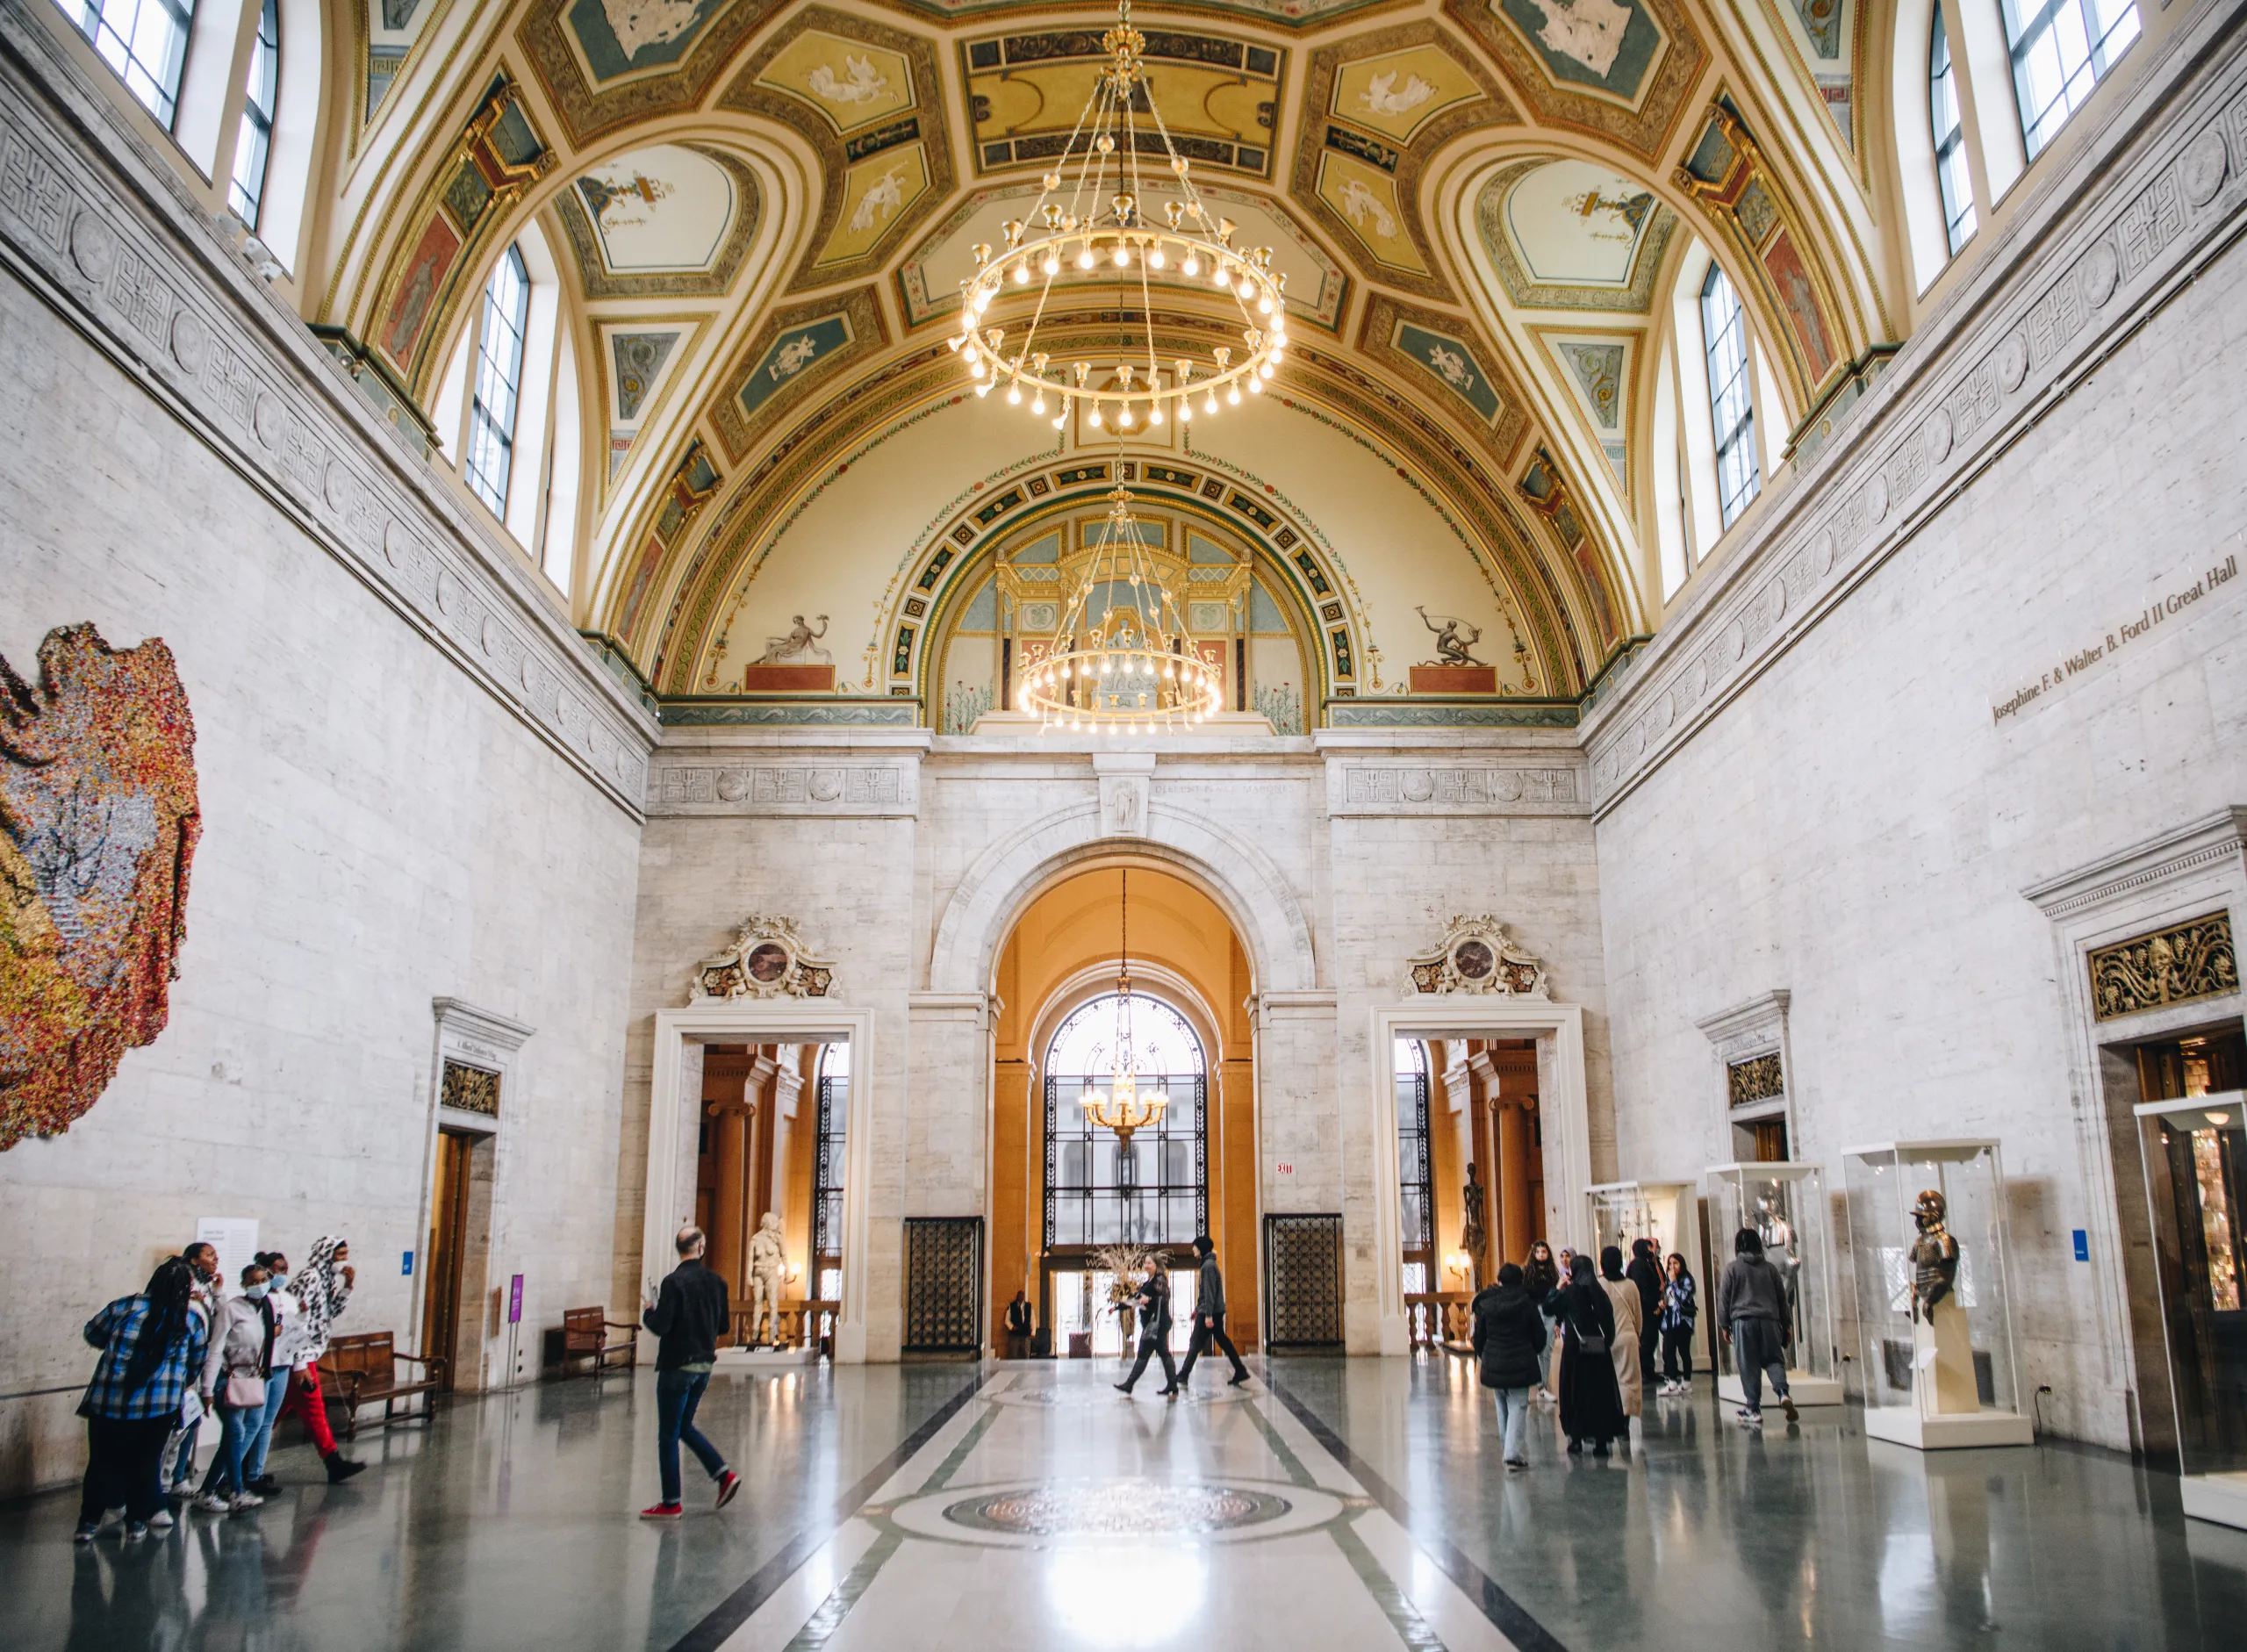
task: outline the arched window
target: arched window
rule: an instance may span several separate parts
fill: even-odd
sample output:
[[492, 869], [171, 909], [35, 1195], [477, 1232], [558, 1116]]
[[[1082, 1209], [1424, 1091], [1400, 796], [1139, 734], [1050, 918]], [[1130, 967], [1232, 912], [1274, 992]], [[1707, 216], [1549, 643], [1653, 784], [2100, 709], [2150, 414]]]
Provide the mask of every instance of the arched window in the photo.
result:
[[1136, 1131], [1128, 1144], [1092, 1121], [1083, 1104], [1087, 1091], [1108, 1087], [1114, 1069], [1123, 995], [1110, 992], [1094, 998], [1065, 1018], [1048, 1046], [1045, 1071], [1046, 1164], [1045, 1236], [1046, 1248], [1134, 1243], [1181, 1247], [1207, 1228], [1204, 1056], [1200, 1040], [1176, 1009], [1143, 993], [1130, 994], [1128, 1025], [1141, 1095], [1159, 1090], [1167, 1100], [1159, 1124]]
[[1968, 172], [1957, 90], [1942, 9], [1939, 4], [1934, 12], [1929, 57], [1930, 119], [1935, 162], [1949, 249], [1955, 255], [1976, 231], [1977, 217], [1971, 177]]
[[486, 289], [478, 344], [465, 468], [469, 485], [497, 516], [506, 519], [528, 311], [529, 281], [522, 256], [512, 245], [498, 262]]
[[279, 29], [277, 0], [263, 0], [257, 32], [249, 61], [244, 103], [229, 189], [229, 204], [234, 213], [253, 230], [257, 228], [264, 194], [278, 90]]
[[1434, 1196], [1430, 1134], [1430, 1085], [1425, 1045], [1418, 1039], [1396, 1039], [1393, 1058], [1400, 1186], [1399, 1219], [1404, 1293], [1411, 1296], [1428, 1291], [1436, 1275], [1434, 1241]]
[[1720, 518], [1727, 529], [1760, 491], [1744, 317], [1735, 292], [1720, 266], [1712, 262], [1702, 288], [1700, 304], [1713, 435]]
[[192, 0], [57, 0], [87, 40], [124, 81], [130, 91], [169, 128], [174, 124], [193, 10]]
[[2033, 161], [2141, 32], [2136, 0], [2002, 0], [2027, 154]]

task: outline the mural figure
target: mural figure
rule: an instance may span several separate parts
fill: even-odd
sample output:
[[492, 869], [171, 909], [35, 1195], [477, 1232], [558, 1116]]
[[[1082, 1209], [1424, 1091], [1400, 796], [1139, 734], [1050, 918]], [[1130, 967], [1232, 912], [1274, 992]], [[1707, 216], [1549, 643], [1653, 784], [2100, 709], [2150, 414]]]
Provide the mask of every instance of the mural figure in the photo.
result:
[[1370, 218], [1374, 233], [1381, 238], [1392, 238], [1398, 233], [1396, 221], [1376, 194], [1360, 179], [1351, 178], [1344, 181], [1339, 189], [1340, 205], [1353, 225], [1363, 228]]
[[1488, 664], [1472, 657], [1471, 649], [1482, 635], [1482, 628], [1453, 616], [1429, 616], [1423, 607], [1415, 607], [1425, 624], [1436, 636], [1437, 660], [1425, 663], [1432, 664], [1482, 666]]
[[1409, 74], [1402, 90], [1394, 89], [1398, 71], [1391, 71], [1370, 77], [1365, 90], [1359, 94], [1359, 100], [1370, 113], [1392, 116], [1405, 114], [1433, 97], [1433, 89], [1417, 74]]
[[402, 32], [409, 26], [420, 4], [420, 0], [381, 0], [381, 11], [384, 27], [390, 32]]
[[126, 1049], [152, 1043], [167, 1024], [169, 982], [177, 979], [191, 860], [200, 829], [192, 718], [169, 651], [160, 639], [114, 651], [90, 623], [50, 630], [39, 649], [39, 681], [28, 684], [0, 660], [0, 1151], [27, 1136], [61, 1133], [93, 1105], [117, 1072]]
[[831, 664], [831, 656], [818, 645], [828, 629], [829, 615], [818, 615], [819, 628], [815, 632], [807, 624], [805, 617], [800, 614], [793, 616], [790, 632], [785, 636], [769, 637], [765, 653], [750, 664], [758, 665], [795, 664], [808, 661]]
[[780, 1340], [779, 1307], [786, 1279], [786, 1263], [780, 1220], [775, 1213], [767, 1210], [762, 1217], [757, 1229], [749, 1243], [748, 1256], [751, 1303], [749, 1324], [743, 1338], [743, 1347], [778, 1346]]
[[1552, 50], [1580, 63], [1603, 79], [1612, 72], [1633, 14], [1632, 7], [1617, 0], [1535, 0], [1545, 18], [1537, 32], [1540, 39]]
[[889, 79], [879, 73], [871, 60], [845, 54], [846, 79], [838, 81], [831, 67], [823, 63], [814, 68], [808, 77], [808, 89], [815, 95], [835, 104], [853, 104], [875, 99], [889, 90]]
[[792, 377], [814, 358], [819, 347], [816, 337], [806, 332], [791, 338], [779, 347], [766, 370], [770, 377], [776, 381]]
[[[650, 221], [650, 214], [635, 212], [635, 206], [651, 207], [674, 192], [674, 185], [665, 180], [651, 178], [635, 172], [621, 182], [612, 182], [591, 175], [578, 180], [578, 187], [593, 214], [606, 230], [643, 225]], [[621, 206], [625, 212], [612, 213], [612, 209]]]
[[602, 0], [602, 11], [628, 62], [648, 47], [667, 44], [693, 28], [702, 6], [700, 0]]
[[885, 219], [903, 204], [903, 188], [907, 169], [901, 165], [893, 165], [885, 170], [860, 199], [848, 224], [851, 232], [863, 232], [872, 227], [879, 219]]

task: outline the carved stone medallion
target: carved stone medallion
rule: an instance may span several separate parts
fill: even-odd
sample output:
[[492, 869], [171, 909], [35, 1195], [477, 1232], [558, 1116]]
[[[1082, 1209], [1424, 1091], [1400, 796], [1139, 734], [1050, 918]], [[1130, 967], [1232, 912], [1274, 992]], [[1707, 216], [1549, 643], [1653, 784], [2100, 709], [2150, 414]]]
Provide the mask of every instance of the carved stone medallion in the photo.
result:
[[745, 919], [729, 945], [697, 965], [691, 988], [690, 1002], [744, 998], [833, 997], [833, 968], [830, 961], [812, 956], [796, 931], [794, 919], [752, 915]]
[[1547, 997], [1547, 982], [1541, 961], [1518, 948], [1509, 937], [1503, 923], [1490, 915], [1475, 916], [1454, 916], [1447, 921], [1445, 936], [1437, 946], [1410, 959], [1411, 988], [1418, 994], [1465, 993], [1512, 996]]

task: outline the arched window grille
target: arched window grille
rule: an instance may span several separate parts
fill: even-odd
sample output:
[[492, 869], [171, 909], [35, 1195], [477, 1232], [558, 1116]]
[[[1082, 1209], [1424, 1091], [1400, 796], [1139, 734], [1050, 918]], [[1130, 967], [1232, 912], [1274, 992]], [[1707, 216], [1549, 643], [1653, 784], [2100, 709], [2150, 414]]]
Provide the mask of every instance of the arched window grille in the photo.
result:
[[131, 91], [169, 129], [175, 122], [182, 73], [193, 12], [191, 0], [57, 0], [61, 8]]
[[279, 61], [277, 0], [263, 0], [257, 32], [249, 61], [245, 98], [229, 188], [229, 205], [237, 216], [254, 231], [257, 227], [266, 183], [276, 100]]
[[496, 515], [506, 518], [528, 318], [528, 276], [520, 252], [512, 244], [497, 264], [485, 291], [464, 471], [470, 486]]
[[1430, 1135], [1430, 1084], [1425, 1045], [1418, 1039], [1396, 1039], [1393, 1063], [1400, 1183], [1400, 1226], [1404, 1292], [1409, 1295], [1428, 1291], [1434, 1272], [1434, 1204]]
[[1721, 525], [1727, 528], [1760, 492], [1760, 476], [1755, 448], [1744, 317], [1737, 295], [1720, 267], [1712, 262], [1702, 289], [1700, 304], [1715, 449]]
[[1967, 167], [1959, 103], [1943, 9], [1939, 4], [1934, 12], [1929, 54], [1930, 117], [1936, 169], [1949, 252], [1955, 255], [1977, 230], [1977, 216], [1971, 177]]
[[2136, 0], [2002, 0], [2023, 133], [2029, 159], [2035, 159], [2141, 32]]
[[1185, 1246], [1207, 1226], [1206, 1138], [1207, 1085], [1202, 1043], [1176, 1009], [1137, 991], [1131, 995], [1131, 1027], [1140, 1091], [1159, 1090], [1168, 1100], [1159, 1124], [1137, 1131], [1127, 1145], [1090, 1119], [1082, 1105], [1086, 1091], [1109, 1085], [1113, 1070], [1119, 994], [1106, 993], [1082, 1005], [1064, 1020], [1049, 1044], [1045, 1066], [1045, 1241], [1047, 1249], [1130, 1242], [1165, 1246]]
[[843, 1257], [844, 1171], [851, 1082], [851, 1045], [836, 1042], [822, 1047], [816, 1085], [816, 1136], [811, 1203], [814, 1296], [832, 1302], [840, 1298]]

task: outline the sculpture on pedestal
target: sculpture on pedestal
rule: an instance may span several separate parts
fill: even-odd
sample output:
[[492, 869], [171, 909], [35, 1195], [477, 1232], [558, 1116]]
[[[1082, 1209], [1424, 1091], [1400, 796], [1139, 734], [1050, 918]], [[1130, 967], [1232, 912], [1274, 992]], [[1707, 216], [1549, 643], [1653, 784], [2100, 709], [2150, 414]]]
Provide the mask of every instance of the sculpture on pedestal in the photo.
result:
[[1919, 1194], [1913, 1213], [1918, 1234], [1906, 1253], [1911, 1270], [1911, 1306], [1914, 1326], [1914, 1362], [1919, 1375], [1915, 1385], [1918, 1406], [1923, 1415], [1971, 1414], [1979, 1408], [1979, 1390], [1966, 1314], [1953, 1289], [1960, 1264], [1960, 1246], [1946, 1228], [1947, 1202], [1942, 1193], [1930, 1189]]
[[1462, 1195], [1463, 1211], [1461, 1244], [1470, 1259], [1471, 1278], [1476, 1289], [1481, 1286], [1487, 1241], [1484, 1185], [1480, 1182], [1476, 1164], [1468, 1162]]
[[1919, 1235], [1907, 1252], [1913, 1272], [1911, 1296], [1913, 1316], [1933, 1324], [1936, 1307], [1951, 1293], [1959, 1265], [1960, 1252], [1956, 1239], [1946, 1231], [1947, 1203], [1941, 1192], [1928, 1189], [1919, 1195], [1913, 1214]]
[[748, 1261], [752, 1305], [745, 1345], [752, 1347], [779, 1345], [779, 1299], [786, 1282], [786, 1266], [780, 1220], [774, 1212], [765, 1211], [749, 1246]]

